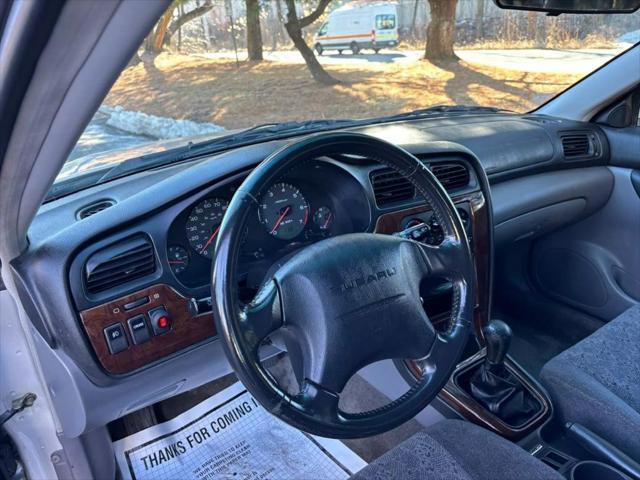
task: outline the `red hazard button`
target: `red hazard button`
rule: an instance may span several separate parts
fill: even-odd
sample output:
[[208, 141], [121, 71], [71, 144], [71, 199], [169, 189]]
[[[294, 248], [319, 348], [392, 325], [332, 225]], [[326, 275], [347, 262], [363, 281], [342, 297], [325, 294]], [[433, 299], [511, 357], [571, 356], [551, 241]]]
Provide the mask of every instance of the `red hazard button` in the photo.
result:
[[148, 313], [151, 323], [154, 335], [159, 335], [168, 332], [171, 328], [171, 318], [167, 310], [163, 307], [159, 307], [149, 311]]

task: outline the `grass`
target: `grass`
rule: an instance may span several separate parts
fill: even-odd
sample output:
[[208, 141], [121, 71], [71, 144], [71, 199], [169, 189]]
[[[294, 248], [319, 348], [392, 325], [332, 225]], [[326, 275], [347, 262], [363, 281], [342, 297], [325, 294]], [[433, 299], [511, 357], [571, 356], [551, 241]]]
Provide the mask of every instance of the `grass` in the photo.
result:
[[435, 64], [425, 61], [402, 64], [377, 62], [351, 65], [329, 65], [325, 68], [343, 83], [332, 87], [323, 87], [314, 82], [304, 64], [278, 62], [242, 63], [238, 69], [234, 61], [170, 54], [162, 54], [156, 58], [126, 69], [121, 75], [106, 100], [106, 104], [160, 116], [214, 123], [230, 128], [242, 128], [261, 123], [330, 118], [357, 118], [386, 115], [437, 104], [470, 104], [494, 106], [516, 111], [530, 110], [545, 99], [576, 81], [581, 76], [540, 73], [529, 73], [484, 67], [458, 62]]

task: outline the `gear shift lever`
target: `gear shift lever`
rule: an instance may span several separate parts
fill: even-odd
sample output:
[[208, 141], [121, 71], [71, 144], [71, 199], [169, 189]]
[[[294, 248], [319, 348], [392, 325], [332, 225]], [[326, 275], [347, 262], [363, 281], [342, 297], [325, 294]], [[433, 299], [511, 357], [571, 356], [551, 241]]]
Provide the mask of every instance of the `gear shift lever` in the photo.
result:
[[512, 330], [506, 323], [500, 320], [491, 320], [483, 329], [486, 346], [486, 358], [487, 368], [494, 371], [503, 367], [505, 358], [510, 346], [512, 335]]
[[519, 425], [531, 418], [539, 409], [539, 404], [531, 395], [520, 381], [509, 371], [504, 362], [510, 346], [512, 335], [511, 328], [504, 322], [500, 320], [490, 320], [483, 330], [486, 347], [486, 358], [473, 373], [470, 379], [469, 386], [471, 396], [491, 412], [510, 425]]

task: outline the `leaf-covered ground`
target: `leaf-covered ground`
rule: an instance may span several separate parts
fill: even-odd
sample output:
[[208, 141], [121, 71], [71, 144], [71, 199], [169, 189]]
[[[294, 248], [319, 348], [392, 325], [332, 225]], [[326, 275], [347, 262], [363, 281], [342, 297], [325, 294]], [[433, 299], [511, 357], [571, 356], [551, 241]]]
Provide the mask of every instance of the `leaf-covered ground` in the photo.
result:
[[213, 123], [228, 128], [242, 128], [262, 123], [327, 118], [358, 118], [385, 115], [440, 104], [467, 104], [493, 106], [521, 112], [528, 111], [578, 80], [581, 75], [530, 73], [492, 68], [458, 62], [448, 62], [436, 65], [427, 61], [399, 64], [374, 62], [354, 65], [327, 65], [326, 69], [343, 83], [330, 87], [321, 86], [313, 81], [305, 65], [285, 62], [240, 63], [239, 68], [233, 60], [169, 54], [163, 54], [125, 70], [106, 99], [105, 104], [159, 116]]

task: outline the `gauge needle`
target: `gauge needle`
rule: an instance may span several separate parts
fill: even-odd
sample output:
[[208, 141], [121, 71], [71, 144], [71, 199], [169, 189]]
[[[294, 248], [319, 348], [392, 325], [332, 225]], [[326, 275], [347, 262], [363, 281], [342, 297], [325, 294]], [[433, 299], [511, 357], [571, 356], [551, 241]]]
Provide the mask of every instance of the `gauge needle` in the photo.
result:
[[210, 245], [218, 233], [221, 225], [219, 225], [209, 238], [204, 246], [200, 252], [200, 254], [203, 254], [207, 249]]
[[325, 229], [328, 227], [330, 222], [332, 218], [332, 215], [333, 214], [329, 213], [324, 224], [322, 228]]
[[278, 219], [270, 233], [273, 235], [274, 234], [275, 234], [280, 225], [284, 219], [291, 209], [291, 207], [287, 206], [282, 213]]

